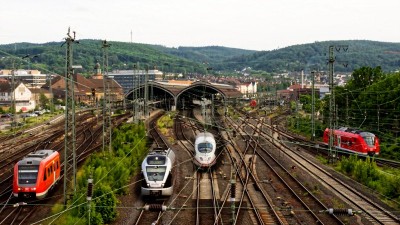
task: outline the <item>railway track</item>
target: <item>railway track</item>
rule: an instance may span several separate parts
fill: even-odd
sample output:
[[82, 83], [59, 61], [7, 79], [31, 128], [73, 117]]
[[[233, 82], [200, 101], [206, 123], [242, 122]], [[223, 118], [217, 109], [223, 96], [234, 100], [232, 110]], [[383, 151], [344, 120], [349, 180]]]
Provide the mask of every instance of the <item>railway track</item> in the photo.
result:
[[[257, 179], [260, 185], [268, 189], [270, 194], [271, 193], [279, 192], [279, 198], [272, 199], [275, 205], [280, 208], [286, 219], [292, 224], [312, 224], [316, 223], [321, 224], [344, 224], [338, 217], [325, 214], [317, 214], [314, 212], [316, 209], [323, 210], [329, 209], [309, 190], [295, 177], [294, 170], [290, 171], [283, 165], [271, 154], [267, 150], [259, 140], [260, 128], [263, 123], [258, 123], [254, 130], [253, 134], [248, 133], [240, 129], [239, 131], [240, 135], [247, 134], [241, 137], [255, 149], [253, 156], [254, 160], [258, 159], [259, 164], [258, 168], [262, 167], [265, 168], [261, 174], [260, 172], [261, 179]], [[292, 211], [296, 208], [296, 212]]]
[[[399, 218], [379, 205], [372, 201], [367, 197], [358, 192], [354, 192], [353, 188], [331, 175], [332, 174], [308, 159], [299, 153], [284, 145], [276, 131], [271, 134], [262, 131], [262, 136], [273, 145], [294, 161], [298, 167], [300, 167], [318, 179], [320, 183], [322, 183], [330, 188], [332, 192], [337, 194], [337, 197], [341, 199], [351, 206], [355, 211], [362, 211], [366, 218], [373, 223], [378, 224], [398, 224], [400, 220]], [[255, 130], [254, 125], [250, 124], [248, 125], [253, 127]]]

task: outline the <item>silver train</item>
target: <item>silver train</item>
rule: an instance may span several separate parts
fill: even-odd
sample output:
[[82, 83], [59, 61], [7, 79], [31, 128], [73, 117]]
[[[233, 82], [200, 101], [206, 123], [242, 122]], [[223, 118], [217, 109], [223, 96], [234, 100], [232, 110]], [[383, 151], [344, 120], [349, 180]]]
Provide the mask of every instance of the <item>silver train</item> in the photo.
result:
[[214, 138], [213, 134], [212, 134], [208, 132], [204, 132], [197, 134], [195, 140], [195, 155], [194, 160], [193, 160], [195, 165], [202, 169], [207, 169], [214, 165], [216, 162], [216, 142]]
[[166, 196], [171, 196], [173, 192], [173, 179], [174, 179], [172, 170], [175, 160], [175, 153], [170, 149], [165, 150], [159, 149], [155, 149], [149, 153], [143, 161], [141, 167], [142, 175], [141, 196], [159, 197]]

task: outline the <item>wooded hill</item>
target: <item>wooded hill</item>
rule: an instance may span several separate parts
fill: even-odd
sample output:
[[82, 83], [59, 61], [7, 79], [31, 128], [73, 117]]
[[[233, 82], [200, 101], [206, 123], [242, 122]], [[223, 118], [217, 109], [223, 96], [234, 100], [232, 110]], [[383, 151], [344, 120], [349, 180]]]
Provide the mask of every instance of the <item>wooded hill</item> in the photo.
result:
[[[132, 69], [135, 63], [139, 63], [139, 68], [156, 68], [169, 72], [192, 73], [206, 73], [207, 66], [213, 68], [212, 72], [240, 70], [246, 67], [250, 67], [255, 70], [274, 72], [296, 71], [317, 69], [322, 70], [327, 70], [327, 61], [329, 53], [329, 46], [334, 44], [335, 66], [335, 71], [344, 71], [349, 72], [364, 66], [374, 67], [379, 66], [386, 72], [400, 70], [400, 43], [390, 43], [360, 40], [352, 40], [350, 41], [329, 41], [291, 46], [270, 51], [255, 51], [218, 46], [169, 48], [164, 46], [110, 41], [111, 46], [108, 50], [108, 70], [119, 69]], [[61, 42], [50, 42], [41, 44], [23, 43], [0, 45], [0, 69], [25, 68], [39, 69], [46, 73], [50, 72], [63, 74], [65, 70], [65, 59], [66, 45]], [[102, 40], [79, 40], [80, 43], [73, 46], [74, 59], [73, 64], [83, 66], [81, 73], [91, 74], [95, 65], [98, 61], [103, 66], [103, 57]], [[31, 55], [30, 59], [20, 59], [26, 55]], [[343, 45], [349, 46], [344, 49]]]

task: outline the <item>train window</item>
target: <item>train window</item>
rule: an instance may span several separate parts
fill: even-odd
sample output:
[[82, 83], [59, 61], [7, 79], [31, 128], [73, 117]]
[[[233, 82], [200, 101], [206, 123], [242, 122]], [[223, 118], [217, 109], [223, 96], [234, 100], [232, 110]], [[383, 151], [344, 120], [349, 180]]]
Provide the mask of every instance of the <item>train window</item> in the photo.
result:
[[44, 175], [44, 180], [43, 178], [44, 181], [47, 180], [47, 174], [45, 170]]
[[374, 146], [374, 137], [370, 136], [364, 136], [363, 138], [368, 146]]
[[37, 179], [38, 172], [39, 166], [37, 165], [19, 165], [18, 168], [18, 182], [22, 184], [35, 184]]
[[48, 176], [50, 176], [51, 172], [50, 173], [50, 168], [48, 168], [47, 171], [48, 172]]
[[205, 143], [199, 143], [198, 146], [198, 151], [201, 153], [208, 153], [212, 152], [213, 148], [213, 145], [211, 143], [207, 143], [207, 142]]
[[146, 172], [148, 180], [151, 181], [162, 181], [165, 175], [166, 170], [166, 166], [147, 166], [146, 168]]

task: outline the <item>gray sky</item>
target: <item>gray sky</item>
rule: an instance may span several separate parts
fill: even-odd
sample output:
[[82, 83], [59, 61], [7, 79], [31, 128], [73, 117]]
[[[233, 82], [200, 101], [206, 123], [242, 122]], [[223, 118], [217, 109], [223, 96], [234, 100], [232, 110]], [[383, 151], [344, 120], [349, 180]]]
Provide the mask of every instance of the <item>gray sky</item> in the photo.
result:
[[54, 41], [61, 41], [65, 38], [69, 25], [72, 31], [76, 31], [76, 39], [106, 39], [110, 41], [130, 42], [132, 33], [132, 41], [136, 43], [157, 44], [169, 47], [188, 46], [206, 46], [215, 45], [255, 50], [271, 50], [297, 44], [303, 44], [317, 41], [338, 40], [372, 40], [388, 42], [400, 42], [399, 16], [400, 0], [256, 0], [106, 0], [12, 0], [2, 4], [0, 12], [0, 44], [20, 42], [42, 43]]

